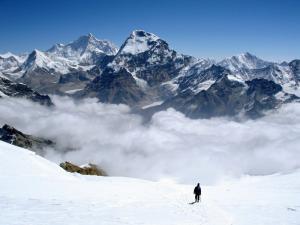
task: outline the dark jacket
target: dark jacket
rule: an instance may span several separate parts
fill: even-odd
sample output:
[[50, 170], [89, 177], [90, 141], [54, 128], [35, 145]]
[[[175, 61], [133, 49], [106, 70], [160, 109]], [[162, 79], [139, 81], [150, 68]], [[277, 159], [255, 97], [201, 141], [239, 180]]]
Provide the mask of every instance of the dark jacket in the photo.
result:
[[194, 188], [194, 194], [197, 195], [201, 195], [201, 188], [199, 184]]

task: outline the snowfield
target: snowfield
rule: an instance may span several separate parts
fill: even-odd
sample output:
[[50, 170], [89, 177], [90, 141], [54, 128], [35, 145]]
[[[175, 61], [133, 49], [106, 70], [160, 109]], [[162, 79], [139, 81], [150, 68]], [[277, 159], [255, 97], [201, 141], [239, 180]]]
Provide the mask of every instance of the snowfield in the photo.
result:
[[203, 186], [202, 203], [193, 205], [187, 204], [193, 201], [193, 185], [176, 184], [167, 179], [159, 182], [153, 182], [131, 178], [84, 176], [66, 172], [55, 164], [36, 155], [32, 152], [0, 141], [0, 224], [5, 225], [88, 225], [145, 224], [154, 225], [167, 224], [190, 225], [194, 224], [203, 225], [278, 225], [300, 225], [300, 171], [287, 174], [253, 177], [246, 177], [214, 186]]

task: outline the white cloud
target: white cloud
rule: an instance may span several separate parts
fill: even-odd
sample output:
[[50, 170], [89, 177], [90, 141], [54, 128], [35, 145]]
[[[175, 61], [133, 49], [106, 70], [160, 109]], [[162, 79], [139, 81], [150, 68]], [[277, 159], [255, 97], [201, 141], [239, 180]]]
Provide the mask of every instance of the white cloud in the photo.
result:
[[110, 175], [121, 176], [130, 176], [149, 179], [164, 179], [169, 178], [184, 182], [191, 182], [212, 183], [224, 178], [239, 176], [246, 174], [268, 174], [278, 172], [286, 172], [292, 169], [300, 167], [300, 104], [290, 104], [282, 108], [277, 112], [255, 121], [250, 120], [241, 122], [237, 122], [224, 118], [197, 120], [192, 120], [171, 109], [163, 112], [156, 113], [149, 124], [143, 124], [139, 116], [131, 114], [129, 108], [123, 105], [109, 105], [98, 103], [92, 99], [76, 103], [68, 98], [53, 97], [56, 107], [49, 109], [24, 100], [0, 99], [0, 124], [7, 123], [26, 133], [53, 139], [61, 147], [72, 147], [78, 150], [59, 154], [54, 151], [49, 151], [46, 157], [57, 162], [68, 160], [81, 164], [89, 162], [100, 164]]

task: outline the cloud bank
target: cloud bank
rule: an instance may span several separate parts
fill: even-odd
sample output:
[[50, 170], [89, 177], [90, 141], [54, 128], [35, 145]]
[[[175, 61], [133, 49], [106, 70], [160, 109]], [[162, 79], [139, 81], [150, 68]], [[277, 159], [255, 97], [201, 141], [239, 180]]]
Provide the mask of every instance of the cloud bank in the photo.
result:
[[300, 104], [289, 104], [259, 120], [238, 122], [223, 118], [192, 120], [187, 118], [182, 114], [171, 109], [163, 112], [156, 113], [148, 124], [143, 124], [141, 118], [137, 115], [130, 114], [129, 107], [122, 105], [112, 105], [97, 103], [96, 99], [89, 99], [79, 102], [75, 102], [69, 98], [53, 96], [56, 107], [51, 109], [43, 107], [25, 100], [15, 99], [0, 99], [0, 125], [7, 123], [26, 133], [55, 140], [59, 148], [71, 147], [75, 150], [64, 153], [49, 149], [45, 157], [57, 163], [68, 160], [79, 164], [94, 163], [99, 165], [111, 175], [116, 176], [126, 176], [156, 180], [170, 178], [179, 182], [192, 183], [198, 182], [211, 184], [229, 177], [238, 177], [246, 174], [255, 175], [262, 175], [289, 171], [300, 167]]

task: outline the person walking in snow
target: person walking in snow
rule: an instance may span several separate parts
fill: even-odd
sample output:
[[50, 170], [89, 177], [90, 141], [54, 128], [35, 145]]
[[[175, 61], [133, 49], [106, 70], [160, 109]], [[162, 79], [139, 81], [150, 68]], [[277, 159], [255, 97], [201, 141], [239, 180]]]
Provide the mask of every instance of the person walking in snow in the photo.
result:
[[195, 198], [195, 202], [199, 202], [201, 194], [201, 188], [199, 182], [196, 187], [194, 189]]

